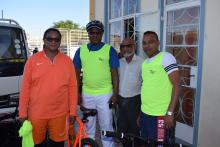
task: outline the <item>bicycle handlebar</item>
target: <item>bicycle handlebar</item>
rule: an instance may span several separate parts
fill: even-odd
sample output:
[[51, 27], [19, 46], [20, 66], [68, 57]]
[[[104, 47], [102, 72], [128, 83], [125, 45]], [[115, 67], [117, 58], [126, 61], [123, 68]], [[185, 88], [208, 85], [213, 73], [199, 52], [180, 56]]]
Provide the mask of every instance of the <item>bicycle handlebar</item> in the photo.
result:
[[121, 133], [109, 131], [101, 131], [101, 133], [103, 136], [110, 137], [114, 137], [123, 139], [125, 137], [124, 134], [125, 133]]

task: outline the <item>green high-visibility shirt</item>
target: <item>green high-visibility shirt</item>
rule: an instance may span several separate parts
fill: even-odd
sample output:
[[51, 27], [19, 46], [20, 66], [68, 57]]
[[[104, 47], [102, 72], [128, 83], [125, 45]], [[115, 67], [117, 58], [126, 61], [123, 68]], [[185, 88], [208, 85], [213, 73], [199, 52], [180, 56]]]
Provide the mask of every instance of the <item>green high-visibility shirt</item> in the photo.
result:
[[112, 92], [112, 83], [110, 67], [109, 63], [110, 55], [109, 56], [110, 49], [110, 45], [106, 44], [99, 50], [95, 51], [89, 51], [86, 44], [84, 44], [80, 49], [80, 57], [82, 66], [83, 74], [83, 85], [82, 90], [83, 94], [91, 95], [95, 96], [97, 95], [108, 94]]
[[141, 111], [146, 114], [154, 116], [162, 116], [166, 114], [169, 104], [171, 100], [172, 92], [172, 85], [170, 81], [167, 73], [164, 69], [162, 63], [164, 52], [160, 52], [151, 62], [148, 63], [147, 61], [143, 62], [142, 67], [142, 77], [143, 81], [141, 89]]

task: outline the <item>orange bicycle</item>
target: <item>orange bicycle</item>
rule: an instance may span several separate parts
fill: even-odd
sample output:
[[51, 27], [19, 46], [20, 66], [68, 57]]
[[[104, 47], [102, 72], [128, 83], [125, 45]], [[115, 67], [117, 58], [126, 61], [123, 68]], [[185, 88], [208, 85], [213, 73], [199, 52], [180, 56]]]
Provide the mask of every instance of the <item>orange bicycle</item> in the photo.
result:
[[74, 126], [73, 125], [69, 125], [69, 134], [68, 143], [68, 147], [81, 147], [85, 146], [94, 147], [99, 147], [99, 146], [96, 141], [88, 137], [88, 135], [86, 131], [85, 124], [88, 120], [87, 118], [90, 116], [95, 116], [97, 114], [97, 110], [95, 109], [88, 109], [82, 106], [80, 106], [80, 110], [82, 111], [83, 117], [81, 120], [79, 116], [76, 117], [76, 123], [77, 123], [79, 127], [77, 132], [75, 136], [74, 134], [75, 134], [74, 130]]

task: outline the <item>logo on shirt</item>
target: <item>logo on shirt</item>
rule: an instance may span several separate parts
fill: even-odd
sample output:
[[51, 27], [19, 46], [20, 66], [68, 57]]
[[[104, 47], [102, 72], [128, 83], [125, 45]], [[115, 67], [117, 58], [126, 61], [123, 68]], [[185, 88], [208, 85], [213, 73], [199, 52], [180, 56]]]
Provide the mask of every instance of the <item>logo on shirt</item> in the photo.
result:
[[104, 59], [100, 57], [99, 58], [98, 57], [99, 61], [103, 61]]
[[150, 70], [148, 71], [152, 74], [156, 73], [154, 72], [156, 71]]
[[40, 62], [36, 63], [37, 66], [39, 66], [43, 64], [43, 62]]

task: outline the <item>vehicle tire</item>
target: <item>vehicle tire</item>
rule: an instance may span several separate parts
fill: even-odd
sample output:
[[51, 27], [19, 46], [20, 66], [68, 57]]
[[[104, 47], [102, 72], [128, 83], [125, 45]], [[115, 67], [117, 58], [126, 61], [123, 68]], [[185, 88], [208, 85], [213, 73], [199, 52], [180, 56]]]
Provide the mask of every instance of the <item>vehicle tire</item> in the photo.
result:
[[[89, 145], [91, 147], [99, 147], [99, 146], [96, 141], [90, 138], [83, 138], [81, 141], [81, 147], [87, 147]], [[79, 147], [79, 144], [77, 144], [77, 147]]]

